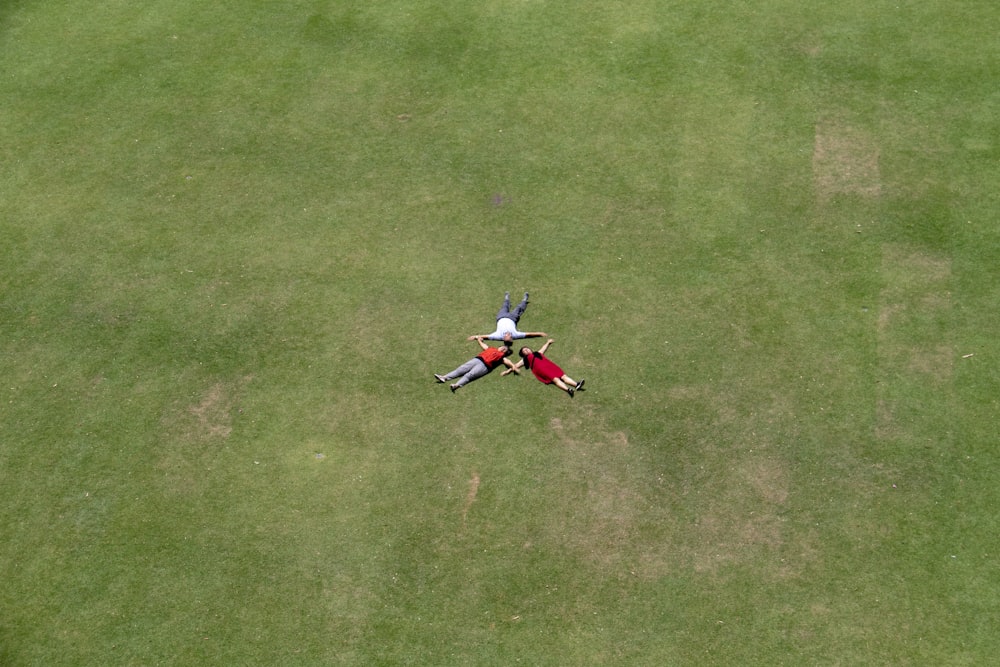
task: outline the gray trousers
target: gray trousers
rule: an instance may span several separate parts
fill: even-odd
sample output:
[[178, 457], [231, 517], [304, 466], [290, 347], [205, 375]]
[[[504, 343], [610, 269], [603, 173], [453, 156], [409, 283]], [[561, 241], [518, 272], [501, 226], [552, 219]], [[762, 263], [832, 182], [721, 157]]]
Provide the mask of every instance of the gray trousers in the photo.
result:
[[491, 371], [478, 357], [469, 360], [443, 377], [447, 380], [451, 380], [455, 378], [459, 378], [455, 384], [459, 387], [466, 385], [470, 382], [486, 375]]

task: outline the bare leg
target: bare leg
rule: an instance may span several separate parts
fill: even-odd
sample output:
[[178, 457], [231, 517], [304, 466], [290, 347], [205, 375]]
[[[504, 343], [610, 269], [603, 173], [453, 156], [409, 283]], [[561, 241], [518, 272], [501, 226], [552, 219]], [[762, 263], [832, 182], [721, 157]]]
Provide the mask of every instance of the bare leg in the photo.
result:
[[558, 387], [572, 396], [574, 391], [564, 382], [562, 378], [554, 378], [552, 382]]

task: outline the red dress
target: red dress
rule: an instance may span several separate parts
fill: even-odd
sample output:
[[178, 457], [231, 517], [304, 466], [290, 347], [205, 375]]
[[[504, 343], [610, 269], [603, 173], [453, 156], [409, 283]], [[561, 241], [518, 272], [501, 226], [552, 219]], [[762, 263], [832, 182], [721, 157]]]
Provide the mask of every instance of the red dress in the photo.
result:
[[546, 384], [551, 384], [554, 378], [561, 378], [564, 374], [563, 370], [556, 364], [540, 353], [535, 352], [528, 354], [525, 358], [525, 364], [539, 381]]

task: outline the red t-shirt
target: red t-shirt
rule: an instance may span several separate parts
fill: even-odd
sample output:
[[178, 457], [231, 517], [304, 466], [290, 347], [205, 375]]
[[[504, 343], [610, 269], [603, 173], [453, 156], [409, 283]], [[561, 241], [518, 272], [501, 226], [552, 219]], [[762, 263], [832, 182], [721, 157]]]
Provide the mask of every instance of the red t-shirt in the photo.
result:
[[498, 347], [490, 347], [477, 356], [487, 367], [490, 370], [492, 370], [501, 364], [504, 357], [504, 353], [502, 349]]

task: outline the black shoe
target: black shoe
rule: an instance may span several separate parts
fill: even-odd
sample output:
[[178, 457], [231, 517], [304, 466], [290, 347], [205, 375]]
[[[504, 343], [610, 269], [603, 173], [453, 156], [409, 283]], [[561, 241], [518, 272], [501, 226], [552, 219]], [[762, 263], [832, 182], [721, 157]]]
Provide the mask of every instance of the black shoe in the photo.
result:
[[446, 378], [444, 376], [437, 374], [433, 374], [436, 379], [438, 383], [442, 383], [446, 382]]
[[585, 381], [585, 379], [581, 379], [576, 385], [576, 389], [578, 390], [582, 389]]
[[575, 389], [572, 387], [568, 387], [567, 392], [572, 399], [574, 397]]

